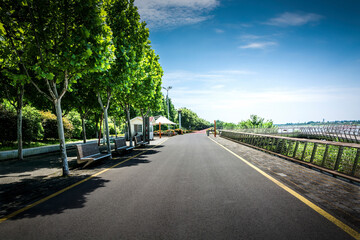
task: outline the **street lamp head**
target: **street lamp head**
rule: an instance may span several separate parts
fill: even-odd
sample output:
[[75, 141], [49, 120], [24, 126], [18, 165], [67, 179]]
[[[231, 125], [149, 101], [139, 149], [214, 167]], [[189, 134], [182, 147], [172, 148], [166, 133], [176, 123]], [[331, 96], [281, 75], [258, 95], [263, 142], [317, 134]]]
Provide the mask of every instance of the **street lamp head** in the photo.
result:
[[173, 88], [171, 87], [173, 86], [168, 86], [167, 88], [163, 87], [162, 88], [167, 91]]

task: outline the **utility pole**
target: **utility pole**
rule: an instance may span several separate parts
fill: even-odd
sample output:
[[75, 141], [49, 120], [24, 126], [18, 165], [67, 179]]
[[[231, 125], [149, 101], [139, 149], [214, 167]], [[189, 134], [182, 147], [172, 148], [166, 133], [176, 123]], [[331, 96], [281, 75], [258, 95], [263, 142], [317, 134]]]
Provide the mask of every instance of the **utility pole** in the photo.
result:
[[[168, 86], [167, 88], [163, 87], [163, 90], [164, 88], [167, 92], [166, 101], [167, 99], [167, 110], [168, 118], [170, 121], [169, 116], [169, 102], [168, 93], [171, 88], [172, 90], [172, 86]], [[169, 130], [169, 123], [167, 126]]]

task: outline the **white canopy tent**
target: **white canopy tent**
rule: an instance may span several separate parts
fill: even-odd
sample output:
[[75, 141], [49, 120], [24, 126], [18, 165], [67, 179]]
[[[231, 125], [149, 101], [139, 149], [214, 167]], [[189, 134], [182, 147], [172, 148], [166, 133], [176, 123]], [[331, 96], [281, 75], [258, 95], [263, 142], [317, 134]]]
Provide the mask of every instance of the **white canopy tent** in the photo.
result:
[[155, 125], [159, 125], [159, 123], [164, 124], [176, 125], [177, 124], [173, 122], [166, 118], [167, 117], [160, 116], [160, 117], [156, 119], [156, 121], [152, 124]]

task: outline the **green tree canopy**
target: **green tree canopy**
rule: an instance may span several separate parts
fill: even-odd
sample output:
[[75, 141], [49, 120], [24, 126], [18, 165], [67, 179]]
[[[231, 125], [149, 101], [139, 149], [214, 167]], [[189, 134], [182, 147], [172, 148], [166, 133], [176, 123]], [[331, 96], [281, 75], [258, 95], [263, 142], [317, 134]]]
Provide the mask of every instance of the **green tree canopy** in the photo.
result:
[[[61, 99], [72, 84], [80, 79], [82, 75], [90, 72], [103, 71], [109, 68], [109, 64], [113, 48], [111, 44], [111, 32], [109, 27], [106, 23], [106, 13], [104, 9], [104, 1], [98, 0], [24, 0], [20, 1], [4, 0], [0, 10], [0, 23], [1, 39], [9, 49], [10, 53], [17, 58], [30, 82], [42, 95], [54, 103], [56, 111], [64, 176], [69, 174], [62, 117]], [[35, 77], [30, 77], [29, 70], [34, 72]]]

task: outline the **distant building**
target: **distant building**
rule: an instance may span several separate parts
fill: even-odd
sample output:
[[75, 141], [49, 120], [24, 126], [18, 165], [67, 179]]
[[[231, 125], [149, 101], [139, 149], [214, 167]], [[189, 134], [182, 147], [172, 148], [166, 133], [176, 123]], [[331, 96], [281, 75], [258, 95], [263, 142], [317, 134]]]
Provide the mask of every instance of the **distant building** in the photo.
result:
[[[132, 136], [139, 135], [143, 135], [143, 121], [141, 115], [130, 120], [131, 130]], [[155, 121], [154, 117], [149, 117], [150, 123], [150, 139], [152, 140], [154, 135], [153, 132], [153, 124]]]

